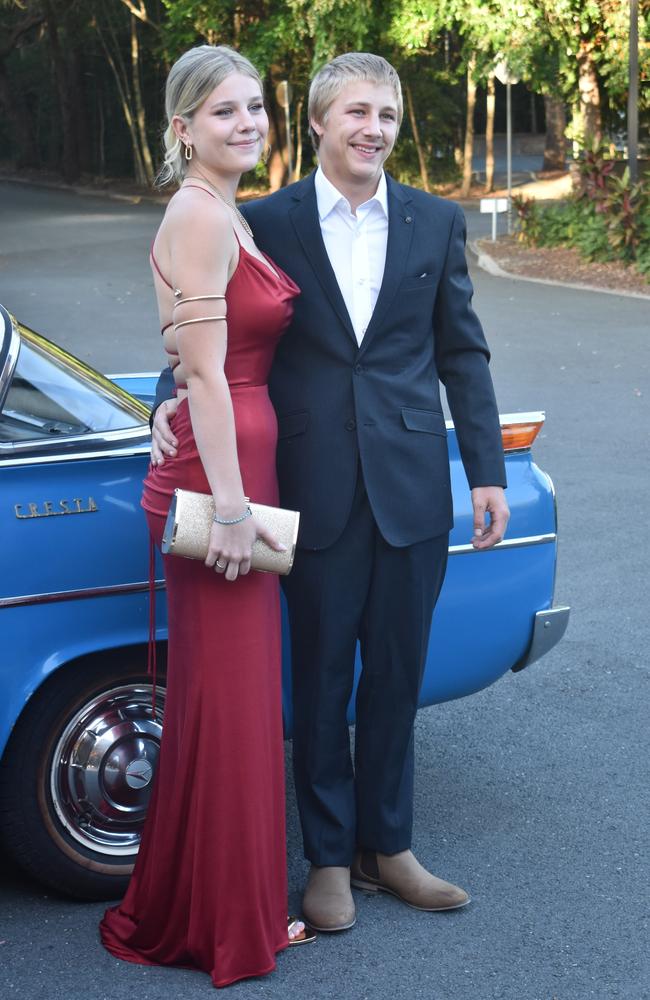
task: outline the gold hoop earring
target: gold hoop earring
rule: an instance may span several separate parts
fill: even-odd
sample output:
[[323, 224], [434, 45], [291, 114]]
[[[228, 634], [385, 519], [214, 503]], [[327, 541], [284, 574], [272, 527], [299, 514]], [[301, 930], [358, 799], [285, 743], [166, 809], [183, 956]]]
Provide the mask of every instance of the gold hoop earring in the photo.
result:
[[193, 147], [189, 143], [185, 145], [185, 153], [184, 151], [185, 160], [189, 162], [192, 160], [193, 151]]
[[272, 151], [272, 145], [267, 142], [265, 142], [261, 155], [262, 162], [265, 164], [269, 161]]

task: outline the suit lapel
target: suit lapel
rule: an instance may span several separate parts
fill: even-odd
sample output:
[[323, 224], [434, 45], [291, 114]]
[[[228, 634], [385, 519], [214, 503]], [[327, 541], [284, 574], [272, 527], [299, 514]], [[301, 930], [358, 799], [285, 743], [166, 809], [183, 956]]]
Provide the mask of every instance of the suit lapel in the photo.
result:
[[324, 292], [355, 344], [357, 343], [350, 317], [329, 259], [323, 240], [320, 228], [313, 173], [297, 186], [294, 194], [295, 204], [290, 211], [290, 216], [304, 253], [309, 261]]
[[373, 313], [359, 350], [363, 352], [381, 324], [382, 319], [392, 302], [403, 279], [414, 230], [414, 216], [411, 204], [412, 199], [409, 192], [387, 175], [389, 223], [385, 265], [382, 283]]

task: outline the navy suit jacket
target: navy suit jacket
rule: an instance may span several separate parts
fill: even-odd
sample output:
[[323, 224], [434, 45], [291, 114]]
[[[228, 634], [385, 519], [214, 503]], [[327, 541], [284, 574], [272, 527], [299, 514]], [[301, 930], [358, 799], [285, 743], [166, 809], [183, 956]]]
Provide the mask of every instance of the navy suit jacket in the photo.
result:
[[[471, 305], [473, 291], [465, 260], [465, 222], [459, 206], [388, 179], [389, 227], [384, 277], [373, 315], [360, 347], [321, 237], [313, 175], [243, 208], [258, 243], [298, 284], [302, 293], [294, 302], [294, 317], [277, 350], [268, 387], [278, 420], [277, 464], [281, 505], [301, 512], [300, 547], [326, 549], [340, 536], [349, 516], [360, 462], [369, 501], [380, 532], [392, 546], [405, 546], [449, 531], [453, 520], [445, 421], [440, 402], [440, 381], [445, 387], [470, 487], [506, 485], [499, 418], [488, 366], [489, 353], [481, 325]], [[170, 381], [160, 380], [156, 403], [170, 395]]]

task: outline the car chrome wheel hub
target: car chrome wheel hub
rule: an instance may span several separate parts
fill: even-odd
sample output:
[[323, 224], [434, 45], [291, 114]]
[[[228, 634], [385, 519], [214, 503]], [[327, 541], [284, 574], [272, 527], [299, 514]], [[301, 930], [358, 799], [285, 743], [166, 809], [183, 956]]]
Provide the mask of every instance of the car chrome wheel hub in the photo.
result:
[[127, 765], [125, 773], [126, 779], [126, 783], [132, 788], [144, 788], [149, 785], [153, 777], [153, 768], [149, 761], [145, 759], [136, 758]]
[[69, 720], [55, 748], [50, 769], [50, 789], [53, 806], [60, 821], [71, 836], [86, 848], [102, 854], [135, 857], [138, 849], [159, 753], [164, 693], [158, 687], [155, 718], [152, 711], [151, 685], [133, 684], [118, 687], [102, 693], [87, 703]]

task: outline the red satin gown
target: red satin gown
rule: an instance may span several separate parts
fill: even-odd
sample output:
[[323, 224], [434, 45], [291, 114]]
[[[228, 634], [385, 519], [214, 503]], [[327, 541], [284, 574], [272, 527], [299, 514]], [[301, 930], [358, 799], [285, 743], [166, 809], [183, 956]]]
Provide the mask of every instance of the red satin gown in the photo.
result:
[[[102, 943], [116, 958], [147, 965], [168, 965], [207, 971], [217, 987], [274, 970], [276, 954], [288, 944], [283, 734], [281, 712], [281, 646], [278, 578], [254, 571], [232, 583], [197, 561], [164, 556], [169, 625], [168, 668], [163, 737], [155, 782], [134, 873], [122, 904], [107, 911], [100, 926]], [[293, 299], [300, 289], [274, 265], [274, 271], [240, 247], [239, 263], [227, 287], [228, 344], [225, 370], [233, 402], [239, 462], [246, 496], [266, 504], [278, 504], [275, 458], [277, 426], [266, 385], [275, 347], [291, 316]], [[210, 492], [193, 436], [187, 399], [181, 400], [172, 425], [178, 444], [177, 456], [148, 472], [142, 501], [154, 539], [159, 546], [173, 488]]]

